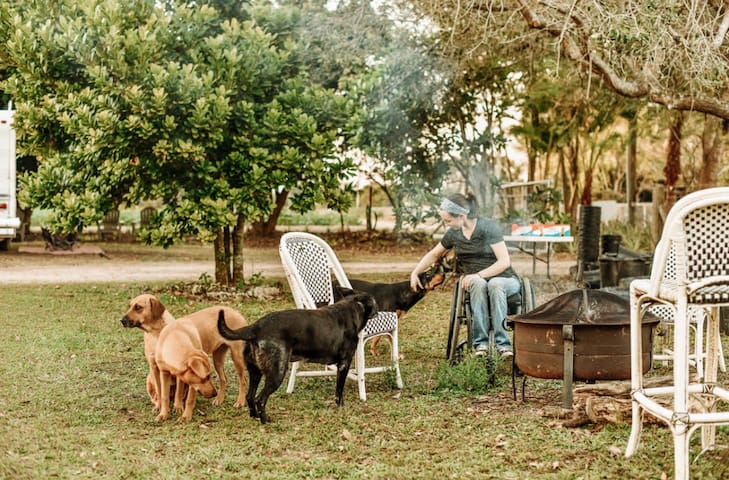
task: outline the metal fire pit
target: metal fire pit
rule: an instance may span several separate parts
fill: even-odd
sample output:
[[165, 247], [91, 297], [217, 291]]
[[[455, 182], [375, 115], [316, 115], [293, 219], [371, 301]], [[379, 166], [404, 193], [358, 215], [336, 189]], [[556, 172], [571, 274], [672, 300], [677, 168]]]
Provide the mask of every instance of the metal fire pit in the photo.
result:
[[[598, 290], [580, 289], [565, 293], [527, 313], [510, 317], [514, 331], [515, 363], [524, 374], [532, 377], [548, 379], [563, 379], [563, 400], [565, 408], [572, 408], [572, 380], [592, 381], [597, 380], [616, 380], [629, 379], [631, 375], [630, 348], [630, 313], [628, 300], [612, 293]], [[659, 318], [650, 314], [643, 316], [643, 363], [645, 371], [650, 369], [654, 327], [659, 323]]]

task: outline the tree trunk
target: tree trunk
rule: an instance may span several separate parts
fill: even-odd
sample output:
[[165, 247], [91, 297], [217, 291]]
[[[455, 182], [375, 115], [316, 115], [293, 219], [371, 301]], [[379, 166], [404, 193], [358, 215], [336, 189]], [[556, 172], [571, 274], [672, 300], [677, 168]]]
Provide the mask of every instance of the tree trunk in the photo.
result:
[[[528, 149], [528, 172], [527, 181], [533, 181], [536, 176], [536, 168], [538, 157], [536, 152], [533, 147]], [[531, 124], [535, 132], [539, 131], [539, 126], [540, 122], [539, 117], [539, 112], [537, 108], [531, 105], [529, 108], [531, 119]], [[545, 155], [547, 163], [549, 158], [549, 152]], [[548, 170], [544, 170], [545, 172]]]
[[663, 184], [659, 183], [654, 188], [652, 194], [652, 234], [653, 244], [656, 245], [660, 240], [666, 215], [665, 188]]
[[[558, 167], [562, 182], [562, 189], [563, 207], [573, 220], [575, 217], [574, 213], [572, 210], [570, 201], [572, 193], [572, 184], [568, 177], [564, 153], [564, 148], [559, 148], [557, 157]], [[575, 232], [574, 227], [570, 231]]]
[[222, 285], [228, 285], [230, 278], [228, 256], [225, 248], [226, 238], [225, 229], [219, 227], [214, 242], [215, 272], [215, 282]]
[[366, 208], [366, 230], [371, 233], [374, 229], [372, 219], [372, 204], [373, 188], [371, 183], [368, 188], [368, 202]]
[[275, 194], [275, 205], [274, 209], [267, 219], [254, 222], [251, 225], [251, 229], [254, 234], [265, 237], [269, 237], [274, 236], [278, 220], [288, 198], [289, 192], [290, 191], [284, 190], [282, 192]]
[[245, 218], [242, 214], [238, 214], [236, 226], [233, 231], [232, 245], [233, 249], [232, 258], [232, 280], [235, 285], [242, 285], [244, 281], [244, 265], [243, 244], [244, 236]]
[[569, 202], [569, 211], [571, 212], [572, 218], [577, 218], [579, 201], [578, 188], [579, 165], [578, 160], [579, 156], [578, 151], [578, 145], [576, 142], [573, 147], [568, 147], [567, 156], [568, 180], [572, 184]]
[[593, 180], [593, 168], [589, 168], [585, 170], [584, 177], [584, 185], [581, 197], [580, 204], [583, 205], [591, 205], [592, 201], [592, 197], [591, 193]]
[[636, 159], [637, 157], [637, 116], [634, 112], [629, 118], [627, 151], [626, 162], [626, 197], [628, 212], [628, 221], [629, 225], [635, 225], [635, 205], [637, 185]]
[[679, 111], [674, 114], [674, 122], [671, 126], [669, 134], [666, 163], [664, 168], [665, 182], [665, 211], [668, 212], [676, 200], [676, 185], [680, 175], [681, 167], [681, 145], [682, 135], [683, 113]]
[[705, 189], [716, 185], [719, 169], [720, 159], [722, 155], [723, 147], [723, 121], [713, 116], [704, 115], [704, 126], [702, 134], [702, 150], [703, 162], [702, 167], [699, 173], [699, 181], [698, 185], [699, 189]]
[[31, 218], [33, 212], [31, 208], [22, 208], [16, 201], [16, 209], [17, 215], [21, 222], [20, 228], [16, 231], [16, 241], [24, 242], [26, 238], [30, 234]]

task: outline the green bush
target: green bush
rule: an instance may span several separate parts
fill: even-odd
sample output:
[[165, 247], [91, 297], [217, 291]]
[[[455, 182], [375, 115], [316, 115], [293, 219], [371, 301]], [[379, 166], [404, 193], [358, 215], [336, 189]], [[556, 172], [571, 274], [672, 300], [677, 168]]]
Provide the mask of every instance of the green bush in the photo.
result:
[[452, 394], [461, 394], [476, 395], [485, 393], [495, 386], [491, 382], [495, 374], [494, 370], [498, 368], [499, 359], [495, 363], [487, 362], [486, 357], [480, 357], [470, 354], [464, 357], [460, 362], [455, 365], [451, 365], [445, 361], [440, 364], [436, 372], [437, 385], [437, 389]]
[[[305, 225], [328, 226], [340, 225], [340, 213], [330, 210], [319, 210], [300, 214], [287, 210], [283, 210], [278, 220], [278, 225]], [[343, 215], [345, 225], [358, 225], [362, 222], [359, 217], [347, 213]]]
[[611, 220], [602, 225], [602, 235], [621, 235], [621, 246], [627, 249], [640, 252], [644, 251], [648, 252], [654, 249], [654, 245], [650, 226], [644, 223], [633, 225], [617, 220]]

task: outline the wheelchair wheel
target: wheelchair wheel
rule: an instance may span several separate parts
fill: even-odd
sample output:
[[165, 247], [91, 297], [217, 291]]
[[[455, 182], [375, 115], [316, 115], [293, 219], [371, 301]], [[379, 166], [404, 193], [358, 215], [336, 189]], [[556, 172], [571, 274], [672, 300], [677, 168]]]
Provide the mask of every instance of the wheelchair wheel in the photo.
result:
[[536, 307], [536, 294], [533, 286], [531, 282], [528, 277], [522, 277], [522, 290], [523, 312], [521, 313], [526, 313], [532, 310]]
[[[446, 357], [450, 364], [456, 364], [463, 358], [465, 349], [469, 348], [470, 321], [470, 314], [464, 298], [465, 293], [460, 286], [460, 280], [455, 284], [451, 310]], [[463, 336], [464, 329], [466, 333], [465, 339]]]

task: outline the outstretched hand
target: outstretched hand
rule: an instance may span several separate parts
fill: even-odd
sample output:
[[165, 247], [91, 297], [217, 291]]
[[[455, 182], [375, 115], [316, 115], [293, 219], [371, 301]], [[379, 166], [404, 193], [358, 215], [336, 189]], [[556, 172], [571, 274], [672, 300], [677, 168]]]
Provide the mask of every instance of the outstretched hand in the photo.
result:
[[419, 275], [414, 272], [412, 274], [411, 272], [410, 282], [410, 286], [412, 291], [416, 292], [420, 290], [424, 289], [424, 287], [421, 282], [419, 276]]

